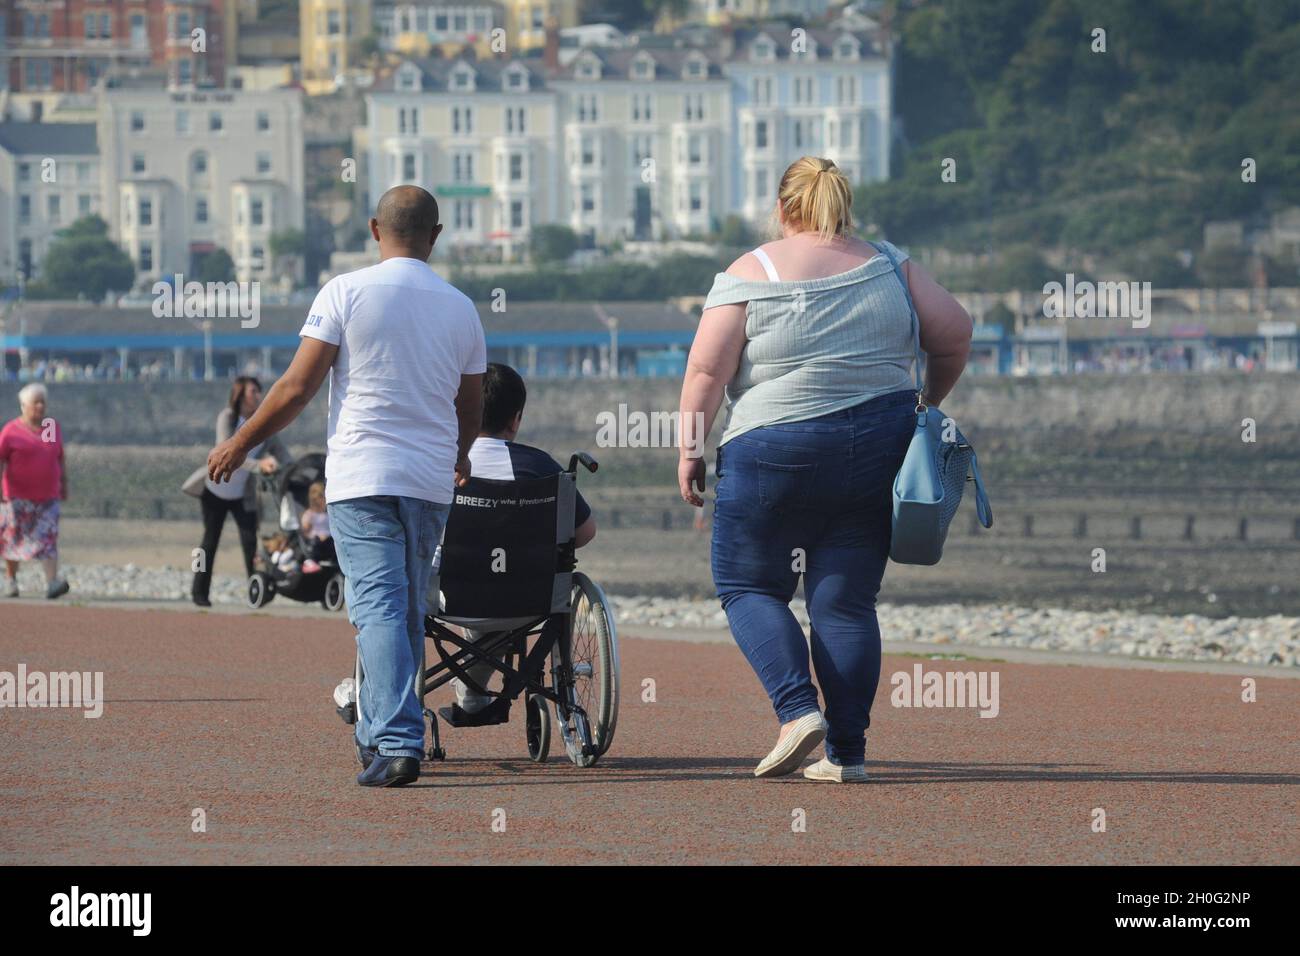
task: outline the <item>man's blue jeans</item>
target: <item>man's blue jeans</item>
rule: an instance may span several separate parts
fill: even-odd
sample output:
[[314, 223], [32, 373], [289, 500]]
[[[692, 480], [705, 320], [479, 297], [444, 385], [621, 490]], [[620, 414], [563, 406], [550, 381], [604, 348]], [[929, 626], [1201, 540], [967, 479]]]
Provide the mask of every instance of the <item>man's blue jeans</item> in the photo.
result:
[[802, 575], [811, 628], [811, 658], [825, 702], [827, 758], [839, 765], [863, 764], [869, 715], [879, 678], [881, 649], [875, 602], [887, 561], [891, 536], [892, 486], [915, 428], [915, 392], [890, 393], [846, 410], [804, 421], [753, 428], [719, 447], [711, 566], [716, 587], [735, 639], [767, 691], [781, 724], [820, 709], [809, 666], [809, 644], [789, 605]]
[[360, 690], [356, 736], [362, 745], [377, 747], [380, 755], [422, 757], [424, 741], [422, 706], [414, 687], [423, 645], [426, 594], [450, 506], [402, 496], [371, 496], [330, 503], [327, 510], [339, 560], [346, 579], [345, 591], [350, 621], [358, 631], [357, 642], [364, 676]]

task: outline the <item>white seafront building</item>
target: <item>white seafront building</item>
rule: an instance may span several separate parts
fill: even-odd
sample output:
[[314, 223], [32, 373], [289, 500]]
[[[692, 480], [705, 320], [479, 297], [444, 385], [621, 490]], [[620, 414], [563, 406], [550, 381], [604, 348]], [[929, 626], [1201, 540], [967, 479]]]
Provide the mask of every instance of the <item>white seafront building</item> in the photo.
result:
[[798, 156], [810, 153], [834, 158], [854, 183], [888, 178], [891, 81], [889, 50], [875, 32], [828, 28], [799, 31], [771, 26], [745, 31], [723, 31], [713, 46], [690, 46], [650, 35], [615, 47], [585, 46], [561, 63], [557, 42], [540, 57], [405, 61], [367, 97], [367, 126], [357, 132], [358, 153], [364, 154], [358, 209], [369, 209], [386, 188], [409, 181], [429, 186], [442, 203], [449, 244], [494, 247], [510, 259], [522, 249], [533, 226], [561, 222], [589, 241], [658, 240], [704, 235], [734, 214], [757, 226], [770, 217], [780, 173]]
[[302, 102], [299, 90], [240, 91], [230, 90], [174, 91], [155, 89], [108, 89], [100, 94], [98, 116], [102, 211], [111, 235], [136, 263], [139, 283], [178, 274], [197, 275], [205, 257], [218, 248], [228, 250], [240, 281], [271, 278], [270, 238], [274, 233], [304, 228], [304, 163]]
[[727, 205], [732, 167], [725, 139], [731, 111], [730, 87], [718, 64], [699, 49], [604, 49], [588, 47], [582, 50], [551, 82], [560, 106], [559, 138], [565, 161], [565, 177], [558, 185], [562, 195], [562, 221], [580, 235], [596, 239], [658, 239], [704, 233], [730, 211]]
[[94, 123], [9, 122], [0, 124], [0, 282], [9, 283], [38, 277], [40, 265], [57, 233], [81, 217], [100, 213], [100, 172]]
[[833, 159], [853, 184], [888, 179], [892, 89], [888, 57], [871, 34], [832, 30], [810, 31], [796, 45], [789, 36], [763, 28], [750, 40], [744, 52], [727, 63], [734, 99], [732, 136], [738, 145], [730, 206], [752, 222], [771, 213], [779, 177], [791, 160], [807, 153]]
[[499, 244], [509, 253], [536, 223], [558, 221], [560, 205], [554, 185], [561, 175], [556, 133], [558, 103], [553, 91], [548, 90], [535, 60], [411, 59], [404, 61], [382, 87], [367, 97], [367, 125], [357, 136], [365, 151], [364, 190], [359, 190], [359, 208], [369, 215], [382, 192], [399, 183], [421, 183], [439, 199], [447, 241], [459, 245]]

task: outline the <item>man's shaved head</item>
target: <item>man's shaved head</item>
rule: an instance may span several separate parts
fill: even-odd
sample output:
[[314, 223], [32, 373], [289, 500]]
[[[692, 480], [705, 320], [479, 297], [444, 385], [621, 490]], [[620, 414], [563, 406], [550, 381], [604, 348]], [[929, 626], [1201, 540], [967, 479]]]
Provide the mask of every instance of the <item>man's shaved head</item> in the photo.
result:
[[381, 233], [400, 242], [426, 242], [439, 220], [439, 210], [435, 198], [423, 188], [412, 185], [400, 185], [390, 189], [380, 198], [375, 214]]
[[370, 224], [372, 234], [379, 243], [382, 257], [395, 256], [415, 257], [427, 261], [440, 230], [438, 205], [434, 197], [423, 188], [412, 185], [401, 185], [389, 189], [379, 200], [375, 215]]

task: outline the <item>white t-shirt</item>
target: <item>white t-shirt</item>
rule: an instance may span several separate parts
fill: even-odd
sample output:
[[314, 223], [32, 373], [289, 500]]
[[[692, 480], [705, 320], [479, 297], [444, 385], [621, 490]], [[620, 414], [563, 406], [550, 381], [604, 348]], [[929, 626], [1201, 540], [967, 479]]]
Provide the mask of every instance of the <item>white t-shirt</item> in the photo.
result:
[[333, 278], [319, 291], [300, 334], [340, 346], [331, 374], [326, 473], [327, 502], [377, 495], [399, 495], [440, 503], [452, 502], [458, 431], [454, 402], [462, 374], [480, 374], [486, 371], [486, 350], [481, 321], [471, 300], [432, 271], [427, 264], [411, 258], [390, 258], [376, 265]]

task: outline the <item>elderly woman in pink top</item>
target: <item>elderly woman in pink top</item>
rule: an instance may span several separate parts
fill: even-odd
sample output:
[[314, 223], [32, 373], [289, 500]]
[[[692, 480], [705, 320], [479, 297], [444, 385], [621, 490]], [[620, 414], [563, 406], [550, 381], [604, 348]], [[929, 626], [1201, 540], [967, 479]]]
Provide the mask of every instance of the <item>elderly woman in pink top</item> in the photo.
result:
[[58, 575], [57, 544], [60, 501], [67, 499], [67, 484], [60, 430], [54, 420], [46, 418], [47, 394], [43, 384], [31, 383], [19, 392], [21, 415], [0, 428], [0, 554], [6, 565], [5, 596], [18, 597], [17, 571], [20, 561], [35, 560], [42, 562], [47, 584], [46, 598], [55, 599], [69, 592], [68, 582]]

